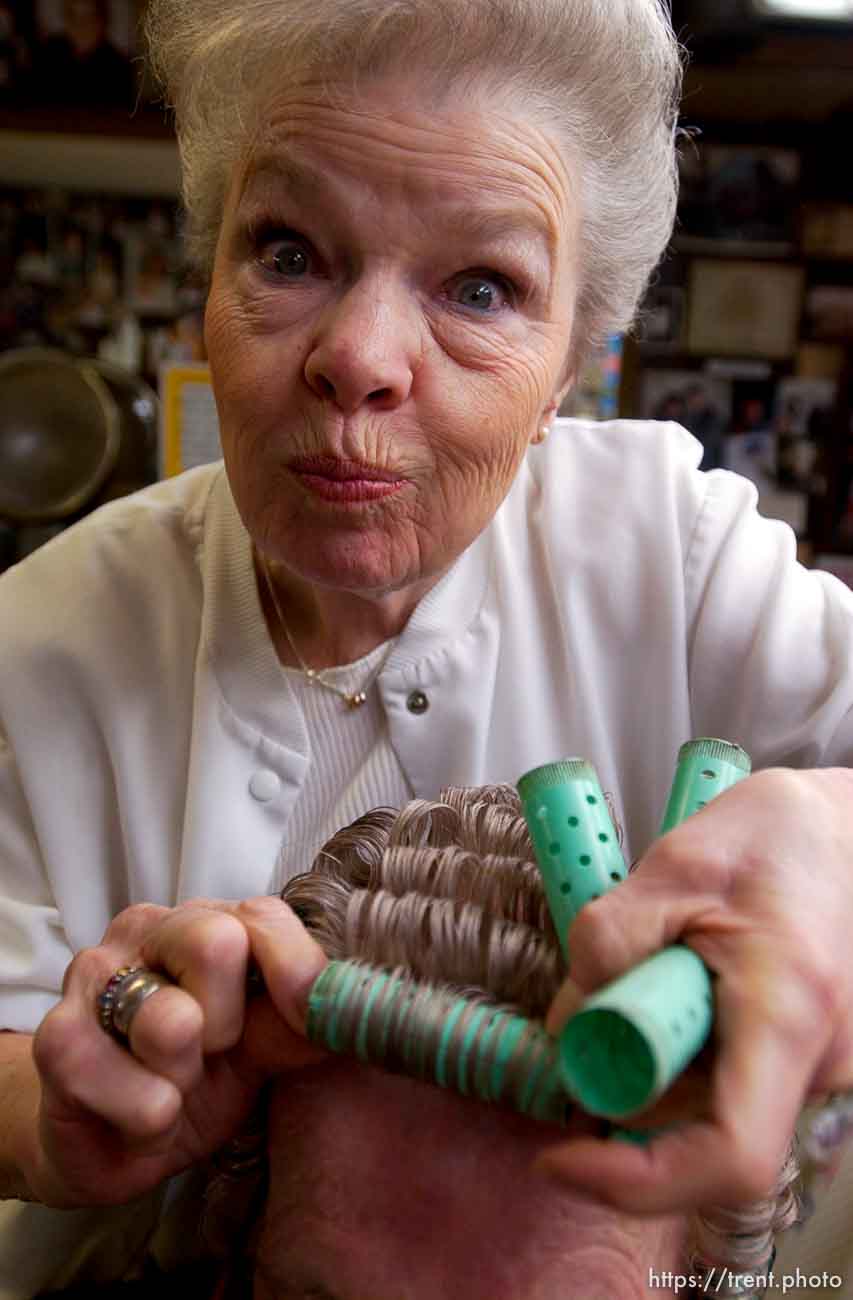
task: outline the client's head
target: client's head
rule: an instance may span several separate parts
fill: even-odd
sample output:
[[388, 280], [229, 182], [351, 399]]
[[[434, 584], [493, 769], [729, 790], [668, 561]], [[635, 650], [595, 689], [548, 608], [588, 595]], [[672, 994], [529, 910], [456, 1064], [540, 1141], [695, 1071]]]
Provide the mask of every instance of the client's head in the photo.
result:
[[633, 1220], [551, 1184], [531, 1169], [536, 1154], [555, 1139], [553, 1128], [420, 1082], [340, 1058], [278, 1081], [269, 1111], [269, 1192], [256, 1246], [255, 1300], [466, 1300], [638, 1300], [647, 1296], [649, 1270], [674, 1270], [684, 1258], [685, 1223], [680, 1219]]
[[[255, 1300], [518, 1300], [634, 1300], [668, 1291], [650, 1287], [650, 1273], [685, 1272], [696, 1224], [681, 1216], [641, 1219], [626, 1216], [549, 1182], [533, 1168], [535, 1156], [567, 1131], [413, 1078], [390, 1074], [347, 1057], [338, 1057], [280, 1078], [271, 1093], [267, 1118], [268, 1177], [265, 1204], [252, 1233]], [[327, 842], [310, 872], [290, 882], [282, 894], [333, 959], [355, 958], [410, 973], [420, 980], [448, 982], [466, 994], [513, 1006], [525, 1017], [541, 1017], [563, 977], [563, 966], [517, 797], [510, 787], [442, 791], [440, 803], [411, 802], [401, 813], [376, 809]], [[568, 1131], [596, 1132], [599, 1122], [576, 1112], [567, 1120]], [[434, 1040], [423, 1017], [409, 1031], [424, 1038], [423, 1058]], [[443, 1070], [452, 1079], [458, 1069], [457, 1038]], [[767, 1214], [758, 1229], [766, 1235]]]

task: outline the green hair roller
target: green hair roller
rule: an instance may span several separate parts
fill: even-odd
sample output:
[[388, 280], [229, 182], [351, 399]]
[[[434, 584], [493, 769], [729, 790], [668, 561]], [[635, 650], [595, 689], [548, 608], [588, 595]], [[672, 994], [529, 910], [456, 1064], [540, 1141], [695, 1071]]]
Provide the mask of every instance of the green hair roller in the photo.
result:
[[[586, 999], [582, 1008], [567, 1022], [558, 1039], [560, 1067], [568, 1093], [589, 1113], [611, 1119], [625, 1119], [652, 1104], [671, 1084], [703, 1046], [712, 1028], [713, 996], [710, 975], [699, 957], [686, 946], [674, 945], [653, 956]], [[578, 872], [594, 864], [588, 847], [582, 857], [557, 851], [567, 837], [564, 823], [587, 838], [597, 833], [595, 825], [580, 815], [589, 791], [599, 791], [592, 765], [571, 761], [534, 770], [520, 780], [518, 787], [555, 925], [564, 943], [567, 926], [579, 908], [573, 905], [580, 896], [582, 905], [624, 878], [615, 866], [608, 878], [595, 859], [593, 889]], [[750, 773], [750, 759], [738, 746], [715, 739], [699, 739], [682, 746], [662, 828], [663, 834]], [[558, 793], [555, 788], [561, 778], [566, 788]]]

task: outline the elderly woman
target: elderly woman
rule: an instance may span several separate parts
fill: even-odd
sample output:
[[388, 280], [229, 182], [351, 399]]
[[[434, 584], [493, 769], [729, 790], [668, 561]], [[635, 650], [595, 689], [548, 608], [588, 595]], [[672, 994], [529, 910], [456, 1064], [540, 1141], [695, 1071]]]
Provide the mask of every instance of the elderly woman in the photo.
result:
[[[627, 324], [672, 228], [678, 51], [660, 3], [645, 0], [152, 0], [153, 54], [176, 108], [194, 252], [211, 277], [206, 330], [225, 460], [103, 509], [7, 574], [0, 585], [4, 649], [0, 670], [2, 905], [2, 1184], [7, 1206], [9, 1295], [84, 1266], [101, 1277], [147, 1243], [109, 1228], [111, 1259], [65, 1239], [142, 1216], [86, 1209], [162, 1197], [171, 1211], [172, 1178], [238, 1130], [268, 1077], [313, 1058], [302, 1032], [306, 989], [326, 960], [293, 913], [268, 895], [307, 864], [327, 834], [373, 805], [435, 796], [442, 785], [508, 781], [565, 753], [588, 756], [617, 801], [639, 866], [629, 881], [582, 912], [571, 933], [571, 980], [550, 1014], [555, 1027], [579, 995], [679, 937], [717, 973], [718, 1051], [707, 1093], [683, 1102], [680, 1124], [644, 1149], [593, 1138], [554, 1144], [543, 1160], [556, 1179], [610, 1206], [614, 1232], [637, 1233], [636, 1218], [762, 1196], [773, 1181], [805, 1098], [853, 1084], [849, 936], [853, 915], [853, 596], [832, 579], [797, 567], [790, 531], [757, 516], [751, 485], [725, 473], [699, 473], [700, 446], [676, 426], [556, 422], [555, 416], [589, 347]], [[654, 838], [679, 745], [695, 734], [722, 735], [748, 749], [759, 771], [660, 841]], [[111, 1018], [124, 967], [146, 968], [137, 998], [118, 1027]], [[247, 1001], [246, 972], [255, 966], [268, 993]]]

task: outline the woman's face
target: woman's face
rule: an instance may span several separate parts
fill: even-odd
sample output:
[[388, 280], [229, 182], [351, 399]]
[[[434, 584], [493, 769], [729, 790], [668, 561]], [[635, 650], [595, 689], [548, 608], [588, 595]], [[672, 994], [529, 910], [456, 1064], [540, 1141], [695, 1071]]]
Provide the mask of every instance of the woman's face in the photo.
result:
[[327, 587], [370, 594], [432, 584], [486, 525], [508, 491], [530, 440], [567, 387], [567, 361], [574, 306], [578, 211], [569, 176], [553, 137], [503, 103], [442, 102], [415, 84], [385, 81], [332, 107], [319, 91], [303, 86], [272, 103], [256, 145], [233, 175], [217, 251], [206, 320], [206, 336], [231, 487], [245, 524], [260, 550], [299, 578]]

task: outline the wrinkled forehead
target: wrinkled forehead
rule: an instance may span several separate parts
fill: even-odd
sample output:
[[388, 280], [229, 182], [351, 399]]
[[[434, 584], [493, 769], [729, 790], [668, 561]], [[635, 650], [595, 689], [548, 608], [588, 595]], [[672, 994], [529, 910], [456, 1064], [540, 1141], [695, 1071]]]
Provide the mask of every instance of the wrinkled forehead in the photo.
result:
[[[552, 1129], [410, 1079], [390, 1075], [347, 1061], [334, 1061], [281, 1079], [273, 1097], [270, 1118], [270, 1195], [260, 1254], [282, 1298], [328, 1293], [336, 1300], [400, 1300], [465, 1294], [468, 1300], [574, 1300], [566, 1279], [582, 1275], [576, 1258], [581, 1251], [587, 1272], [596, 1253], [616, 1259], [632, 1296], [644, 1294], [639, 1285], [644, 1268], [677, 1266], [685, 1227], [681, 1220], [632, 1221], [546, 1180], [532, 1168], [535, 1156], [559, 1136]], [[402, 1279], [418, 1279], [405, 1290]]]
[[443, 200], [513, 209], [526, 216], [551, 244], [574, 230], [579, 213], [575, 169], [554, 127], [516, 96], [482, 86], [475, 95], [463, 95], [458, 87], [435, 92], [431, 83], [420, 78], [390, 76], [355, 86], [308, 83], [265, 97], [257, 128], [234, 172], [232, 194], [242, 195], [248, 187], [268, 191], [281, 187], [298, 197], [326, 200], [334, 197], [334, 182], [337, 175], [404, 192], [415, 202]]

